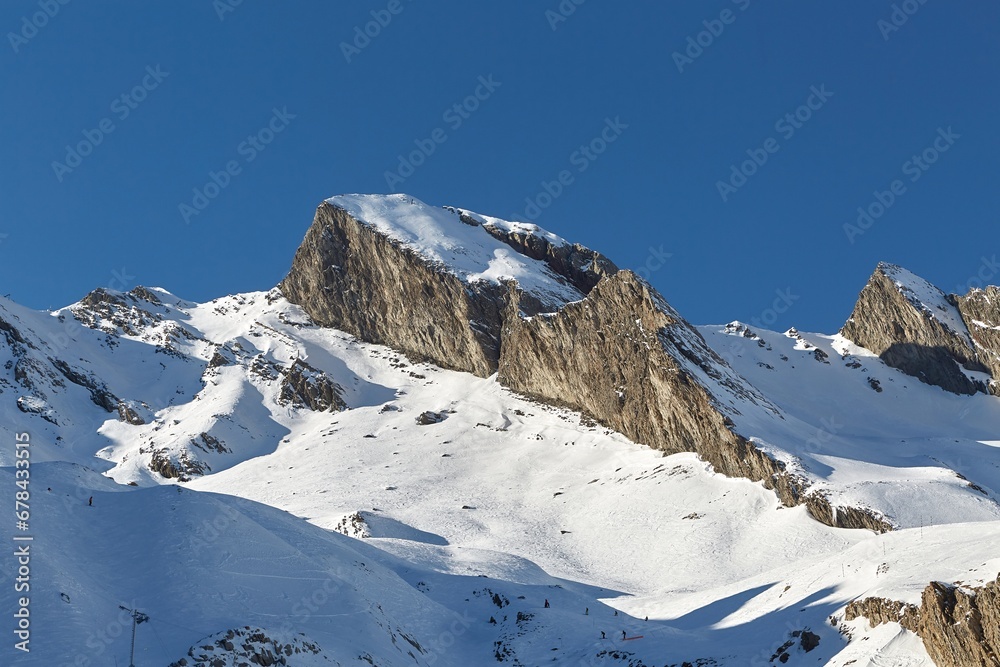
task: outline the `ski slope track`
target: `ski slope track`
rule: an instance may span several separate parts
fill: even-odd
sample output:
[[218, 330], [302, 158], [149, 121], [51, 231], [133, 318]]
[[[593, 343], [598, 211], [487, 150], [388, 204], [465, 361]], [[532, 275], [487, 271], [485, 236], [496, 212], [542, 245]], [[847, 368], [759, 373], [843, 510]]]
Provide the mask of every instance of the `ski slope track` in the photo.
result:
[[[292, 276], [275, 289], [192, 303], [163, 289], [97, 290], [64, 309], [39, 313], [0, 297], [0, 485], [14, 504], [17, 433], [30, 435], [30, 590], [18, 592], [18, 559], [0, 558], [0, 602], [8, 620], [0, 655], [2, 665], [127, 665], [133, 622], [120, 605], [149, 615], [136, 629], [136, 664], [184, 667], [376, 665], [763, 666], [767, 665], [902, 666], [962, 664], [972, 645], [991, 650], [991, 633], [976, 635], [973, 620], [992, 618], [1000, 559], [1000, 398], [991, 394], [995, 290], [953, 299], [901, 268], [880, 264], [877, 293], [839, 334], [767, 331], [739, 323], [692, 327], [651, 287], [603, 256], [534, 226], [426, 204], [406, 195], [344, 195], [323, 202], [308, 236], [321, 252], [301, 251], [295, 262], [317, 274]], [[980, 371], [955, 366], [979, 391], [948, 391], [849, 336], [887, 342], [892, 323], [872, 322], [874, 305], [889, 300], [911, 334], [924, 325], [956, 342], [948, 352], [985, 360]], [[784, 503], [774, 480], [723, 474], [706, 454], [714, 443], [676, 444], [729, 432], [823, 504], [826, 520], [808, 502]], [[972, 611], [937, 628], [927, 598], [929, 583], [969, 596]], [[925, 609], [923, 626], [875, 616], [876, 599]], [[16, 649], [12, 612], [30, 596], [31, 653]], [[564, 341], [626, 349], [592, 367]], [[376, 256], [382, 263], [370, 278], [406, 297], [368, 293], [356, 266]], [[704, 412], [686, 422], [671, 411], [647, 412], [650, 399], [684, 401]], [[885, 532], [836, 527], [838, 511], [877, 518]], [[326, 280], [358, 298], [352, 314], [322, 292]], [[601, 315], [618, 303], [644, 304], [612, 321]], [[457, 300], [447, 323], [435, 310], [444, 297]]]

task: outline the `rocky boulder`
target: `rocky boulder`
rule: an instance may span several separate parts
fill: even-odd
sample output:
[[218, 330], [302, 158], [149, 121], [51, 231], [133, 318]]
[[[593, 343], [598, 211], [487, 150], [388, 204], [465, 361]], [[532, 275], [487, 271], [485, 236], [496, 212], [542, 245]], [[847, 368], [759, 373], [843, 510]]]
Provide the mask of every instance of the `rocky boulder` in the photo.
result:
[[301, 359], [297, 359], [283, 372], [278, 400], [280, 403], [307, 408], [314, 411], [340, 411], [347, 407], [342, 397], [343, 388], [321, 371], [314, 368]]

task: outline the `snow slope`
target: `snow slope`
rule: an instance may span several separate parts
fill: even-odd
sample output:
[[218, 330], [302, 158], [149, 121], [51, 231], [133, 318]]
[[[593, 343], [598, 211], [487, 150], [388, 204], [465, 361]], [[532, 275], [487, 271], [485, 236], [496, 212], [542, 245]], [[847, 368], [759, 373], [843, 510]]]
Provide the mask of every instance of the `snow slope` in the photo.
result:
[[[300, 633], [323, 651], [297, 657], [300, 665], [659, 665], [710, 660], [701, 665], [930, 665], [918, 638], [893, 626], [841, 621], [846, 603], [872, 594], [914, 602], [931, 579], [974, 583], [995, 578], [1000, 566], [994, 552], [1000, 533], [1000, 401], [995, 397], [953, 395], [902, 374], [838, 336], [753, 330], [739, 323], [697, 328], [718, 358], [685, 366], [698, 381], [720, 388], [715, 398], [741, 431], [839, 504], [873, 508], [901, 530], [884, 535], [824, 527], [801, 507], [785, 508], [761, 484], [719, 476], [691, 453], [664, 457], [574, 413], [517, 397], [494, 381], [425, 365], [313, 323], [276, 291], [233, 295], [197, 305], [158, 289], [99, 294], [53, 313], [40, 313], [0, 300], [0, 438], [27, 431], [32, 437], [33, 655], [0, 646], [3, 665], [127, 664], [128, 637], [119, 604], [142, 610], [152, 619], [139, 627], [138, 664], [169, 664], [226, 631], [250, 625], [285, 643]], [[468, 281], [513, 279], [561, 304], [583, 297], [541, 263], [524, 257], [446, 209], [434, 209], [409, 198], [349, 196], [330, 200]], [[313, 411], [282, 399], [282, 378], [297, 360], [338, 386], [346, 409]], [[149, 470], [156, 457], [204, 466], [181, 484]], [[0, 569], [0, 605], [14, 608], [13, 560], [5, 558]], [[0, 448], [0, 485], [14, 489], [14, 447]], [[693, 334], [675, 344], [707, 353]], [[140, 424], [121, 420], [116, 405], [128, 406]], [[562, 243], [543, 230], [517, 228]], [[820, 643], [806, 652], [806, 632]]]
[[773, 419], [764, 424], [751, 413], [735, 419], [741, 432], [753, 434], [759, 443], [792, 457], [790, 463], [839, 504], [877, 509], [898, 527], [1000, 519], [997, 502], [1000, 485], [1000, 452], [981, 443], [991, 438], [1000, 422], [1000, 400], [986, 395], [962, 397], [918, 381], [886, 365], [874, 355], [837, 336], [756, 330], [734, 321], [728, 325], [698, 327], [705, 339], [730, 365], [779, 407], [785, 419], [776, 427]]

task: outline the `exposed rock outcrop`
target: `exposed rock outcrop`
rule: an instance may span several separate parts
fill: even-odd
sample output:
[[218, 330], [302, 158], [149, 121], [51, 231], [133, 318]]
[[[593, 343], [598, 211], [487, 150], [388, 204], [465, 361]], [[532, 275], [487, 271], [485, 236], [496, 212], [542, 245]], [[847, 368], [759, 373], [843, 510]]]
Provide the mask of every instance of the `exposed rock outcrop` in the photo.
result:
[[922, 596], [920, 625], [918, 630], [927, 651], [938, 667], [1000, 667], [1000, 577], [981, 588], [967, 588], [954, 585], [935, 582], [926, 587]]
[[893, 622], [898, 623], [905, 629], [915, 632], [919, 630], [920, 614], [920, 606], [880, 597], [870, 597], [852, 601], [846, 606], [845, 613], [845, 620], [852, 621], [861, 617], [865, 617], [873, 628], [886, 623]]
[[853, 601], [846, 607], [845, 620], [865, 617], [873, 627], [888, 622], [895, 622], [919, 635], [927, 652], [938, 667], [1000, 667], [1000, 575], [996, 580], [981, 587], [973, 588], [933, 581], [923, 590], [920, 606], [876, 597]]
[[[182, 482], [189, 481], [191, 477], [203, 475], [210, 470], [209, 466], [203, 462], [191, 459], [186, 452], [182, 452], [180, 456], [175, 459], [167, 449], [156, 449], [151, 452], [151, 458], [147, 468], [167, 479], [177, 479]], [[144, 452], [140, 447], [140, 454]]]
[[833, 506], [824, 494], [817, 492], [812, 492], [804, 499], [810, 515], [822, 523], [832, 526], [854, 529], [865, 529], [880, 533], [891, 532], [894, 528], [892, 523], [880, 513], [872, 509], [846, 506]]
[[119, 421], [134, 425], [142, 425], [146, 423], [143, 413], [148, 412], [148, 407], [144, 404], [128, 401], [120, 401], [117, 406]]
[[326, 659], [320, 646], [303, 635], [284, 631], [275, 632], [255, 627], [245, 626], [216, 634], [201, 640], [187, 652], [187, 657], [172, 663], [168, 667], [226, 667], [230, 665], [242, 665], [263, 667], [292, 666], [300, 663], [303, 655], [310, 657], [310, 664], [339, 664]]
[[415, 360], [426, 360], [443, 367], [488, 376], [495, 371], [499, 354], [500, 313], [503, 303], [503, 287], [486, 282], [470, 285], [369, 226], [357, 221], [345, 210], [326, 202], [318, 208], [315, 219], [294, 258], [290, 272], [279, 286], [288, 300], [301, 306], [317, 324], [339, 328], [369, 342], [388, 345], [402, 351]]
[[989, 370], [991, 375], [990, 390], [995, 395], [1000, 395], [1000, 333], [1000, 288], [992, 285], [983, 289], [974, 289], [967, 294], [956, 298], [957, 306], [967, 326], [979, 354], [979, 359]]
[[942, 291], [906, 270], [892, 264], [880, 263], [861, 293], [853, 312], [840, 333], [849, 340], [878, 354], [885, 363], [925, 382], [958, 394], [971, 394], [988, 391], [985, 383], [969, 377], [963, 370], [989, 372], [981, 361], [954, 299], [946, 296]]
[[325, 411], [337, 411], [345, 409], [346, 405], [342, 397], [343, 389], [323, 372], [314, 368], [301, 359], [296, 359], [284, 373], [280, 385], [279, 402], [320, 412]]
[[73, 309], [73, 316], [86, 326], [113, 334], [121, 333], [134, 336], [139, 335], [147, 328], [161, 321], [162, 317], [148, 310], [148, 305], [161, 305], [160, 300], [151, 291], [139, 286], [131, 292], [121, 293], [102, 288], [94, 290], [85, 296]]
[[589, 293], [603, 277], [615, 274], [619, 269], [611, 260], [602, 254], [579, 244], [557, 244], [545, 237], [534, 233], [538, 229], [533, 225], [524, 225], [517, 228], [507, 228], [480, 216], [459, 209], [458, 213], [466, 224], [480, 224], [489, 234], [508, 245], [521, 254], [534, 259], [543, 261], [557, 274], [564, 277], [573, 285], [584, 294]]

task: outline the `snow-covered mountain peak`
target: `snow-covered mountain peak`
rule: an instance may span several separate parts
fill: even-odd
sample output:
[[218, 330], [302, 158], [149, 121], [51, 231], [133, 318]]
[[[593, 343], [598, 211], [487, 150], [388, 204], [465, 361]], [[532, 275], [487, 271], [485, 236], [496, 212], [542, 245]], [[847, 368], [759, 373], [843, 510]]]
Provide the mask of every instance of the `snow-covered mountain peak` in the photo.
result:
[[507, 281], [516, 281], [521, 289], [555, 306], [581, 299], [584, 295], [564, 278], [556, 274], [542, 261], [524, 255], [489, 233], [484, 224], [511, 231], [527, 233], [560, 246], [567, 244], [564, 240], [535, 226], [489, 218], [458, 209], [434, 207], [406, 194], [380, 195], [338, 195], [325, 201], [345, 211], [356, 220], [374, 229], [434, 264], [442, 267], [469, 283], [481, 281], [497, 284]]
[[912, 305], [928, 316], [938, 320], [941, 324], [957, 334], [968, 336], [968, 330], [957, 308], [943, 291], [928, 281], [901, 266], [885, 262], [879, 262], [877, 271], [891, 280]]

